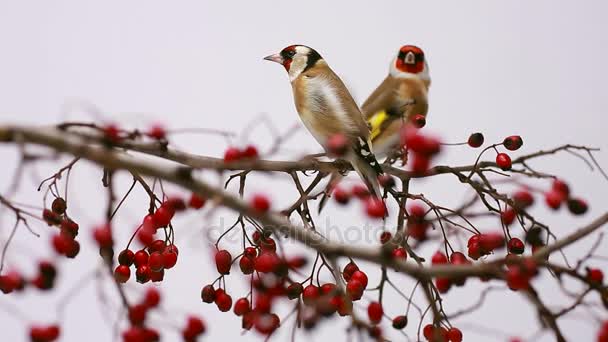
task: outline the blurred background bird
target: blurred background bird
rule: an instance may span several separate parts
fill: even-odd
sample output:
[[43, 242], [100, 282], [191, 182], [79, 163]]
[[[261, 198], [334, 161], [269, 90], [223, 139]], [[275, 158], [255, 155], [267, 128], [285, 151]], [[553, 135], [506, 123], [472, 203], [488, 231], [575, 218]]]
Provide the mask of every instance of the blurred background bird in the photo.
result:
[[397, 55], [392, 61], [389, 67], [389, 73], [381, 84], [377, 87], [363, 104], [361, 109], [370, 126], [373, 151], [379, 157], [385, 157], [398, 148], [401, 128], [418, 114], [426, 118], [428, 110], [428, 92], [431, 81], [427, 62], [423, 51], [419, 47], [411, 45], [404, 45], [399, 50]]
[[[389, 73], [383, 81], [372, 93], [362, 105], [361, 110], [371, 130], [372, 151], [379, 158], [390, 157], [400, 151], [400, 136], [403, 126], [419, 115], [425, 118], [428, 111], [428, 92], [431, 82], [429, 68], [423, 50], [413, 45], [403, 45], [389, 65]], [[342, 177], [339, 173], [333, 173], [319, 204], [319, 212], [323, 208], [333, 187], [339, 183]]]
[[369, 189], [370, 193], [380, 198], [378, 178], [382, 170], [371, 149], [370, 136], [370, 130], [358, 106], [341, 80], [330, 68], [324, 59], [312, 48], [301, 45], [293, 45], [285, 48], [279, 53], [268, 56], [263, 59], [282, 64], [288, 73], [292, 87], [296, 109], [302, 121], [313, 136], [324, 148], [331, 155], [341, 144], [344, 148], [342, 157], [350, 163]]

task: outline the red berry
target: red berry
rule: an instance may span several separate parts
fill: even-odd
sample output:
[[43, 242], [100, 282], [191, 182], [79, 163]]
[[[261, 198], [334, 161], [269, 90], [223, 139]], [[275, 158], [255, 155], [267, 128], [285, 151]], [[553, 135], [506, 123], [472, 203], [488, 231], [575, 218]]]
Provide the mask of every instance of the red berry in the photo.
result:
[[15, 290], [23, 289], [25, 281], [20, 274], [15, 271], [10, 271], [4, 275], [0, 275], [0, 291], [6, 294], [10, 293]]
[[243, 315], [251, 310], [250, 306], [249, 301], [247, 298], [243, 297], [243, 298], [238, 299], [235, 303], [233, 310], [235, 314], [235, 315], [239, 316]]
[[484, 144], [484, 137], [482, 133], [477, 132], [470, 135], [467, 142], [470, 147], [477, 148]]
[[148, 254], [145, 250], [140, 250], [134, 254], [134, 263], [137, 268], [148, 264], [149, 255]]
[[464, 254], [460, 252], [453, 252], [450, 257], [450, 263], [454, 265], [465, 265], [470, 263]]
[[163, 266], [164, 269], [169, 269], [175, 266], [177, 261], [178, 256], [177, 253], [170, 251], [166, 250], [162, 252]]
[[252, 208], [256, 211], [260, 213], [266, 213], [270, 208], [270, 201], [267, 196], [261, 194], [257, 194], [252, 197], [250, 204]]
[[157, 289], [153, 287], [149, 287], [146, 291], [143, 303], [147, 308], [153, 308], [158, 306], [160, 302], [161, 298], [160, 293]]
[[350, 200], [350, 193], [348, 193], [345, 189], [338, 187], [336, 187], [333, 191], [333, 196], [336, 202], [340, 204], [347, 204]]
[[438, 264], [444, 264], [448, 263], [448, 259], [446, 255], [439, 251], [437, 251], [432, 257], [431, 261], [433, 265]]
[[362, 297], [365, 288], [363, 285], [360, 281], [355, 279], [352, 279], [347, 282], [346, 289], [346, 291], [349, 295], [350, 297], [353, 301], [358, 300]]
[[517, 254], [523, 254], [524, 250], [524, 243], [518, 238], [511, 238], [508, 242], [507, 246], [510, 253]]
[[242, 273], [246, 275], [251, 274], [252, 274], [255, 268], [254, 267], [254, 259], [251, 258], [247, 256], [244, 255], [240, 258], [239, 262], [239, 266], [241, 270]]
[[281, 263], [281, 261], [277, 254], [273, 252], [263, 252], [255, 259], [254, 264], [255, 270], [262, 273], [268, 273], [276, 271]]
[[162, 140], [166, 138], [166, 131], [164, 127], [162, 125], [158, 124], [153, 124], [149, 129], [146, 134], [150, 137], [157, 140]]
[[383, 311], [382, 305], [378, 302], [371, 302], [368, 306], [367, 310], [369, 319], [370, 319], [371, 323], [376, 324], [378, 324], [381, 320], [384, 312]]
[[410, 217], [409, 219], [416, 222], [422, 222], [427, 211], [423, 206], [418, 203], [414, 203], [408, 207], [407, 211]]
[[321, 293], [324, 295], [328, 295], [333, 293], [336, 289], [336, 284], [330, 283], [326, 283], [321, 286]]
[[512, 208], [508, 208], [500, 213], [502, 223], [508, 226], [514, 222], [516, 215], [516, 213], [514, 209]]
[[391, 240], [392, 236], [393, 235], [389, 232], [385, 231], [383, 232], [382, 232], [380, 236], [380, 240], [381, 244], [385, 244], [389, 241]]
[[113, 124], [108, 124], [103, 128], [104, 136], [108, 142], [116, 142], [120, 141], [121, 137], [120, 136], [120, 130], [117, 125]]
[[448, 292], [451, 286], [451, 280], [448, 278], [443, 278], [439, 277], [435, 279], [435, 285], [440, 293], [444, 293]]
[[160, 269], [159, 271], [155, 271], [151, 270], [150, 274], [150, 278], [152, 282], [159, 282], [163, 281], [165, 272], [164, 273], [164, 269]]
[[241, 152], [238, 148], [234, 147], [230, 147], [225, 150], [223, 160], [224, 158], [224, 162], [231, 162], [239, 160], [241, 157]]
[[345, 265], [345, 266], [343, 270], [343, 276], [345, 281], [347, 282], [351, 279], [352, 275], [354, 272], [359, 270], [358, 266], [353, 262], [352, 261]]
[[600, 269], [594, 268], [587, 268], [587, 274], [586, 276], [589, 281], [601, 285], [603, 281], [603, 273]]
[[156, 229], [151, 229], [146, 227], [146, 226], [142, 226], [137, 232], [137, 237], [139, 241], [143, 246], [147, 246], [151, 245], [154, 241], [154, 236]]
[[168, 226], [175, 213], [175, 211], [172, 207], [164, 205], [161, 205], [156, 211], [153, 215], [154, 221], [157, 227], [164, 227]]
[[148, 308], [144, 305], [142, 304], [138, 304], [132, 306], [128, 308], [128, 314], [129, 320], [132, 325], [138, 326], [142, 325], [145, 320], [147, 313]]
[[363, 272], [359, 270], [358, 270], [354, 272], [351, 277], [351, 280], [356, 280], [360, 282], [363, 286], [365, 288], [367, 288], [368, 283], [368, 279], [367, 275]]
[[392, 324], [393, 328], [400, 330], [406, 327], [408, 322], [408, 320], [407, 316], [403, 315], [401, 315], [394, 318], [393, 317]]
[[133, 263], [135, 259], [135, 255], [131, 250], [127, 249], [120, 252], [118, 257], [118, 261], [120, 265], [131, 266]]
[[390, 188], [394, 187], [395, 183], [395, 181], [394, 177], [388, 174], [383, 174], [378, 177], [379, 184], [383, 187], [386, 188]]
[[213, 285], [207, 285], [202, 288], [201, 293], [201, 298], [203, 302], [207, 303], [211, 303], [215, 301], [216, 294], [216, 290], [214, 289]]
[[520, 266], [514, 266], [507, 269], [506, 274], [506, 279], [508, 287], [514, 291], [527, 289], [529, 287], [530, 283], [529, 284], [530, 279], [529, 275], [524, 272]]
[[291, 283], [287, 288], [286, 292], [289, 299], [293, 299], [297, 298], [302, 294], [303, 290], [303, 286], [299, 283]]
[[110, 227], [109, 224], [105, 224], [107, 225], [100, 226], [94, 229], [93, 236], [100, 248], [108, 248], [112, 247], [113, 243], [112, 232]]
[[288, 267], [292, 269], [297, 269], [303, 267], [308, 263], [308, 259], [306, 257], [302, 256], [295, 256], [297, 257], [293, 257], [288, 260], [287, 261]]
[[258, 316], [255, 320], [254, 325], [257, 331], [262, 334], [268, 335], [274, 332], [280, 325], [280, 321], [279, 317], [275, 314], [264, 314]]
[[74, 239], [72, 239], [65, 235], [57, 234], [52, 237], [52, 245], [56, 253], [63, 255], [66, 254], [70, 246], [70, 242]]
[[505, 153], [498, 153], [496, 157], [496, 163], [498, 167], [505, 171], [506, 171], [510, 170], [512, 166], [512, 162], [510, 156]]
[[513, 198], [513, 199], [515, 203], [518, 208], [525, 208], [530, 206], [534, 203], [534, 199], [533, 197], [527, 189], [523, 189], [514, 193]]
[[319, 288], [317, 286], [310, 284], [303, 289], [302, 298], [305, 304], [310, 305], [316, 300], [319, 298], [320, 294]]
[[366, 207], [366, 212], [369, 217], [376, 218], [384, 218], [386, 215], [386, 207], [383, 201], [379, 198], [370, 196], [366, 201], [365, 205]]
[[186, 208], [186, 204], [183, 198], [175, 196], [173, 196], [166, 199], [161, 206], [164, 206], [168, 208], [174, 212], [184, 211]]
[[231, 254], [226, 250], [218, 250], [215, 255], [215, 259], [216, 267], [219, 273], [224, 275], [230, 273], [232, 258]]
[[151, 277], [151, 273], [152, 273], [148, 265], [142, 265], [137, 268], [136, 273], [136, 279], [138, 283], [145, 283], [149, 281]]
[[569, 196], [570, 195], [570, 191], [569, 187], [567, 183], [559, 179], [555, 179], [552, 184], [552, 190], [553, 190], [561, 194], [565, 198]]
[[480, 258], [482, 254], [481, 245], [480, 247], [479, 241], [475, 241], [468, 246], [468, 256], [473, 259], [476, 260]]
[[44, 209], [42, 215], [43, 220], [50, 226], [52, 225], [56, 225], [60, 224], [62, 220], [61, 219], [60, 215], [48, 209]]
[[195, 193], [192, 193], [188, 203], [189, 206], [194, 209], [200, 209], [205, 205], [206, 199], [203, 197]]
[[326, 148], [329, 153], [333, 156], [338, 157], [345, 155], [348, 150], [349, 142], [346, 136], [342, 134], [335, 134], [328, 139]]
[[397, 247], [399, 248], [395, 248], [392, 252], [392, 257], [395, 259], [401, 259], [404, 261], [406, 260], [408, 255], [406, 250], [402, 247]]
[[182, 329], [182, 336], [184, 340], [189, 342], [191, 341], [195, 341], [199, 335], [205, 333], [206, 327], [203, 321], [199, 318], [195, 316], [189, 316], [187, 320], [186, 326]]
[[216, 292], [216, 296], [215, 301], [216, 305], [221, 312], [225, 312], [229, 311], [232, 306], [232, 300], [231, 296], [226, 293], [222, 291], [223, 292], [217, 293]]
[[123, 283], [127, 282], [130, 277], [130, 268], [127, 266], [123, 265], [119, 265], [115, 268], [114, 272], [114, 276], [116, 280], [120, 283]]
[[578, 198], [572, 198], [567, 200], [567, 206], [570, 212], [575, 215], [581, 215], [587, 212], [588, 208], [588, 207], [587, 203], [583, 200]]
[[497, 232], [495, 233], [485, 233], [480, 235], [479, 240], [479, 244], [481, 248], [483, 253], [488, 253], [498, 248], [503, 247], [505, 243], [505, 239], [503, 234]]
[[432, 324], [427, 324], [423, 329], [423, 336], [429, 341], [431, 341], [433, 339], [435, 328]]
[[62, 198], [58, 197], [53, 200], [51, 207], [53, 212], [59, 215], [63, 215], [65, 213], [67, 206], [65, 200]]
[[241, 157], [245, 158], [249, 158], [253, 159], [258, 158], [259, 155], [256, 147], [252, 145], [249, 145], [244, 148], [241, 153]]
[[60, 327], [56, 325], [49, 326], [31, 326], [29, 332], [30, 338], [32, 342], [51, 342], [57, 340], [60, 335]]
[[503, 144], [508, 150], [514, 151], [518, 149], [523, 145], [523, 141], [521, 137], [517, 135], [513, 135], [515, 136], [510, 136], [504, 139]]
[[453, 327], [449, 329], [447, 335], [449, 341], [452, 342], [461, 342], [463, 337], [462, 332], [457, 328]]
[[421, 128], [425, 126], [426, 124], [426, 119], [424, 115], [420, 114], [416, 114], [412, 119], [411, 121], [413, 125], [417, 128]]
[[561, 205], [565, 198], [562, 193], [554, 190], [553, 190], [546, 193], [545, 194], [545, 201], [548, 207], [554, 210], [555, 210], [559, 209]]
[[148, 261], [148, 265], [153, 272], [158, 272], [163, 269], [163, 257], [161, 253], [157, 252], [154, 252], [150, 254]]
[[430, 167], [430, 159], [428, 156], [419, 154], [414, 154], [412, 159], [411, 168], [412, 173], [417, 176], [421, 176], [425, 175], [427, 171]]
[[61, 232], [64, 233], [68, 234], [73, 238], [75, 238], [78, 234], [79, 229], [79, 225], [73, 221], [69, 219], [65, 219], [61, 221]]

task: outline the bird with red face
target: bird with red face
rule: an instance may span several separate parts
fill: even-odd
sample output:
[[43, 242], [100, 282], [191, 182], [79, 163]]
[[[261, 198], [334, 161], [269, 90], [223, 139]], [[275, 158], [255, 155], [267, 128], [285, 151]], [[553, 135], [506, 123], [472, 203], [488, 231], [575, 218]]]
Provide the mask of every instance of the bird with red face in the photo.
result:
[[383, 172], [372, 151], [369, 128], [359, 108], [342, 81], [332, 70], [324, 59], [312, 48], [302, 45], [293, 45], [285, 48], [279, 53], [268, 56], [263, 59], [278, 63], [284, 66], [288, 74], [292, 87], [296, 109], [303, 123], [320, 145], [324, 147], [327, 152], [331, 152], [327, 143], [335, 137], [342, 137], [345, 141], [346, 151], [343, 158], [351, 163], [354, 169], [362, 179], [373, 195], [380, 196], [378, 177]]
[[392, 61], [389, 67], [389, 73], [381, 84], [377, 87], [363, 104], [361, 109], [371, 128], [371, 138], [375, 154], [380, 157], [389, 154], [397, 147], [402, 126], [419, 114], [426, 117], [428, 110], [428, 92], [431, 81], [427, 62], [424, 53], [418, 46], [406, 45], [400, 48], [397, 55]]

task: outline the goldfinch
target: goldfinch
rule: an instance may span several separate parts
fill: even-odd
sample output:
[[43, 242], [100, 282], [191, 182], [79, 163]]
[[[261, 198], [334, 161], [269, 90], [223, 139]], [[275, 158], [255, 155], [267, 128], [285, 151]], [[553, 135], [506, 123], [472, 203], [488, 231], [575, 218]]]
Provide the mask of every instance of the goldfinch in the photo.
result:
[[398, 53], [389, 66], [389, 73], [382, 83], [377, 87], [363, 104], [361, 109], [371, 129], [371, 137], [374, 153], [378, 156], [386, 156], [397, 147], [402, 125], [418, 114], [426, 116], [428, 109], [427, 95], [431, 81], [428, 66], [423, 51], [418, 47], [411, 45], [405, 45], [400, 48]]
[[380, 194], [377, 176], [382, 174], [382, 170], [371, 150], [370, 131], [358, 106], [341, 80], [330, 68], [324, 59], [312, 48], [301, 45], [292, 45], [285, 48], [279, 53], [268, 56], [263, 59], [278, 63], [284, 66], [288, 74], [292, 87], [296, 109], [303, 123], [317, 141], [328, 153], [328, 141], [334, 137], [341, 136], [345, 138], [347, 150], [343, 158], [349, 161], [371, 192], [379, 198]]

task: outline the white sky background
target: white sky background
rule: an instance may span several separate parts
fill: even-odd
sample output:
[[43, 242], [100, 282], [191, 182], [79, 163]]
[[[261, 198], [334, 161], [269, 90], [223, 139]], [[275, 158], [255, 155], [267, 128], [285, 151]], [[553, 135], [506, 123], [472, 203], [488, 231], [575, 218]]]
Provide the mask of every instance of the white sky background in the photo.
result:
[[[488, 142], [497, 142], [507, 135], [521, 134], [525, 146], [511, 156], [568, 143], [608, 148], [605, 136], [607, 99], [604, 83], [608, 73], [606, 2], [504, 1], [415, 2], [411, 1], [361, 2], [304, 1], [180, 2], [142, 1], [0, 1], [0, 122], [53, 123], [62, 120], [94, 120], [88, 112], [79, 108], [66, 115], [66, 104], [83, 99], [101, 108], [105, 118], [127, 125], [143, 127], [158, 120], [173, 128], [208, 127], [238, 132], [263, 113], [283, 132], [298, 121], [287, 77], [280, 66], [262, 61], [263, 57], [295, 42], [315, 47], [347, 84], [360, 103], [386, 75], [389, 61], [400, 46], [407, 43], [420, 45], [426, 52], [433, 80], [427, 129], [450, 141], [463, 141], [473, 131], [483, 131]], [[99, 172], [83, 164], [74, 172], [71, 211], [81, 222], [83, 253], [76, 261], [60, 261], [59, 290], [53, 295], [39, 296], [34, 290], [19, 298], [0, 296], [0, 329], [6, 342], [24, 340], [26, 321], [52, 322], [58, 297], [81, 283], [62, 321], [66, 342], [88, 337], [98, 341], [110, 341], [116, 311], [100, 308], [95, 284], [79, 280], [98, 265], [87, 228], [103, 217], [103, 199]], [[168, 272], [161, 287], [171, 316], [154, 316], [164, 332], [183, 321], [179, 313], [200, 312], [209, 325], [207, 340], [234, 339], [240, 336], [240, 320], [230, 314], [219, 314], [214, 305], [200, 304], [199, 287], [217, 277], [200, 236], [202, 216], [190, 216], [177, 227], [181, 253], [177, 267]], [[538, 323], [531, 307], [510, 291], [492, 292], [483, 309], [455, 323], [464, 327], [465, 341], [506, 341], [503, 331], [526, 337], [537, 331]], [[582, 219], [573, 219], [563, 211], [551, 217], [541, 204], [533, 212], [553, 226], [557, 234], [565, 234], [604, 212], [608, 183], [571, 155], [561, 154], [533, 165], [561, 176], [573, 183], [573, 192], [589, 200], [592, 210]], [[41, 225], [35, 228], [44, 235], [39, 241], [22, 229], [9, 252], [9, 264], [28, 271], [39, 258], [53, 256], [47, 248], [48, 229]], [[423, 192], [438, 203], [455, 206], [462, 198], [462, 186], [450, 177], [413, 183], [413, 192]], [[226, 145], [220, 138], [183, 134], [175, 138], [176, 145], [192, 152], [220, 156]], [[585, 341], [594, 337], [598, 327], [585, 314], [559, 321], [570, 340]], [[282, 205], [296, 197], [288, 183], [274, 181], [280, 176], [260, 176], [248, 189], [268, 192]], [[145, 210], [146, 202], [139, 192], [121, 215], [123, 243]], [[452, 289], [445, 299], [446, 311], [453, 312], [477, 300], [479, 289], [475, 286]], [[287, 143], [280, 158], [294, 158], [303, 153], [321, 151], [313, 139], [302, 131]], [[344, 340], [343, 321], [333, 320], [311, 335], [299, 334], [298, 339], [323, 340]], [[473, 163], [476, 151], [457, 146], [446, 150], [439, 161], [454, 164]], [[6, 166], [0, 172], [2, 190], [8, 187], [17, 158], [13, 148], [1, 147], [0, 154]], [[342, 226], [360, 224], [357, 206], [331, 217], [331, 224]], [[555, 305], [560, 299], [547, 275], [536, 283], [545, 301]], [[41, 198], [27, 173], [19, 199], [40, 205]], [[272, 141], [267, 131], [260, 128], [250, 132], [248, 141], [267, 148]], [[402, 298], [389, 294], [387, 312], [394, 316], [405, 304]], [[228, 283], [235, 299], [245, 294], [235, 271]], [[4, 242], [13, 219], [4, 211], [0, 235]], [[29, 317], [27, 321], [5, 311], [14, 305]], [[283, 341], [293, 324], [287, 321], [282, 334], [270, 340]], [[566, 250], [574, 256], [585, 254], [583, 246]], [[596, 159], [608, 168], [608, 158], [603, 151]], [[40, 167], [38, 178], [51, 174], [52, 168]], [[428, 258], [436, 248], [435, 244], [422, 250]], [[417, 320], [415, 313], [410, 318], [410, 337]], [[495, 328], [499, 331], [483, 330], [465, 324]], [[242, 340], [261, 340], [253, 332]], [[538, 341], [553, 341], [552, 335], [544, 334]], [[403, 290], [410, 291], [412, 283], [404, 281]], [[112, 287], [104, 291], [116, 301]], [[129, 290], [138, 288], [130, 281]]]

